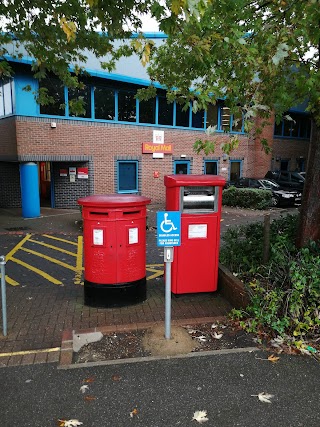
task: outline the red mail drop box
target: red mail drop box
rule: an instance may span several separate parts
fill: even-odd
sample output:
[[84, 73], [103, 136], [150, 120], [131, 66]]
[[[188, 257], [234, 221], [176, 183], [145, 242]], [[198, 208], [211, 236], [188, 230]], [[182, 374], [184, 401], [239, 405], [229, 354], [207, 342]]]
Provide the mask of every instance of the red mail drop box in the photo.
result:
[[140, 302], [146, 299], [146, 205], [150, 203], [150, 199], [142, 196], [114, 194], [96, 195], [81, 198], [77, 201], [82, 207], [84, 242], [84, 288], [85, 304], [96, 306], [120, 306]]
[[220, 231], [222, 192], [226, 180], [222, 177], [213, 175], [171, 175], [164, 178], [166, 189], [166, 211], [181, 211], [181, 246], [174, 247], [174, 257], [171, 269], [172, 274], [171, 281], [171, 289], [173, 294], [208, 292], [217, 291], [217, 286], [220, 238]]

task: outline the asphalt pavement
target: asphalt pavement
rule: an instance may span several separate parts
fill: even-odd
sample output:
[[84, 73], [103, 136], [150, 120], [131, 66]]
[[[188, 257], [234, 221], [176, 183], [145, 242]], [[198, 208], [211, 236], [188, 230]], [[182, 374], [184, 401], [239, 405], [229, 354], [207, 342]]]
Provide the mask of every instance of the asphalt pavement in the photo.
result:
[[[56, 364], [51, 364], [10, 367], [0, 370], [1, 392], [0, 407], [1, 425], [7, 427], [55, 427], [63, 424], [59, 420], [78, 420], [80, 424], [68, 424], [85, 427], [125, 427], [137, 425], [147, 427], [204, 426], [219, 427], [319, 427], [320, 413], [318, 380], [320, 372], [320, 364], [309, 357], [281, 355], [277, 364], [265, 360], [267, 356], [264, 352], [240, 352], [210, 356], [203, 356], [119, 365], [67, 370], [58, 370]], [[192, 419], [197, 411], [206, 411], [207, 421], [200, 423]], [[259, 401], [259, 393], [271, 394], [270, 403]], [[79, 389], [85, 385], [89, 387], [83, 389], [84, 393]]]

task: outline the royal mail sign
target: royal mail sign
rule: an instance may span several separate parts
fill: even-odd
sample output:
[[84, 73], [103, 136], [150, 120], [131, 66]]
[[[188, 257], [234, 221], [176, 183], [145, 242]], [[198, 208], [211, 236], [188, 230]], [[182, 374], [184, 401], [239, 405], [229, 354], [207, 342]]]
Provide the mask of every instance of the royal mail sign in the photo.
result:
[[143, 143], [142, 146], [142, 153], [146, 154], [148, 153], [152, 154], [157, 153], [172, 154], [173, 150], [173, 145], [171, 144], [148, 143]]

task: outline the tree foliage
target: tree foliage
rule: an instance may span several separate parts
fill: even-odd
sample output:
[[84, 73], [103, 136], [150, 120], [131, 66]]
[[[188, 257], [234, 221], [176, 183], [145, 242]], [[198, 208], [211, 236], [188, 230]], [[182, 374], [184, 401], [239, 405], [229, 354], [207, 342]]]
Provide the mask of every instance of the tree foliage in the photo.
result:
[[[103, 67], [110, 71], [119, 57], [136, 52], [145, 66], [149, 62], [148, 70], [152, 81], [158, 81], [168, 89], [167, 97], [186, 104], [192, 101], [194, 110], [205, 108], [219, 98], [223, 98], [232, 113], [245, 115], [248, 132], [255, 117], [267, 119], [275, 113], [277, 122], [289, 108], [305, 102], [312, 119], [312, 132], [306, 188], [304, 193], [302, 222], [299, 243], [304, 244], [310, 238], [319, 239], [320, 206], [317, 187], [320, 180], [320, 78], [319, 70], [320, 14], [320, 0], [164, 0], [160, 2], [153, 0], [120, 0], [113, 2], [102, 0], [4, 0], [0, 7], [0, 77], [9, 75], [12, 70], [5, 60], [7, 54], [14, 56], [15, 52], [11, 45], [22, 43], [27, 54], [36, 59], [31, 66], [36, 78], [43, 78], [50, 72], [54, 73], [68, 86], [77, 87], [83, 70], [82, 66], [89, 51], [102, 60]], [[168, 35], [166, 42], [156, 49], [150, 42], [140, 37], [128, 43], [129, 34], [142, 28], [140, 17], [148, 13], [159, 21], [159, 29]], [[204, 143], [203, 148], [199, 142], [198, 150], [210, 151], [214, 147]], [[117, 38], [128, 41], [116, 49], [114, 42]], [[151, 86], [150, 92], [138, 94], [143, 98], [154, 95], [155, 91]]]

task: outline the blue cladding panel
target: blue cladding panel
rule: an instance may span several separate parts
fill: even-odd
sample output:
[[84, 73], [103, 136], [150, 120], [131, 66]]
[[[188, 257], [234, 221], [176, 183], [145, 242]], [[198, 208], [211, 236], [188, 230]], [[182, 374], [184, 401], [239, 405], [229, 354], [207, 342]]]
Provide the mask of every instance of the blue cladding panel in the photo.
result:
[[25, 218], [34, 218], [40, 216], [40, 204], [39, 183], [38, 166], [34, 163], [26, 163], [20, 165], [20, 183], [21, 187], [22, 209], [22, 216]]
[[[35, 100], [33, 91], [34, 92], [38, 90], [38, 84], [36, 80], [30, 75], [23, 75], [17, 72], [14, 76], [15, 91], [16, 103], [16, 115], [33, 116], [37, 116], [39, 113], [39, 107]], [[32, 87], [30, 91], [22, 90], [28, 86]]]

